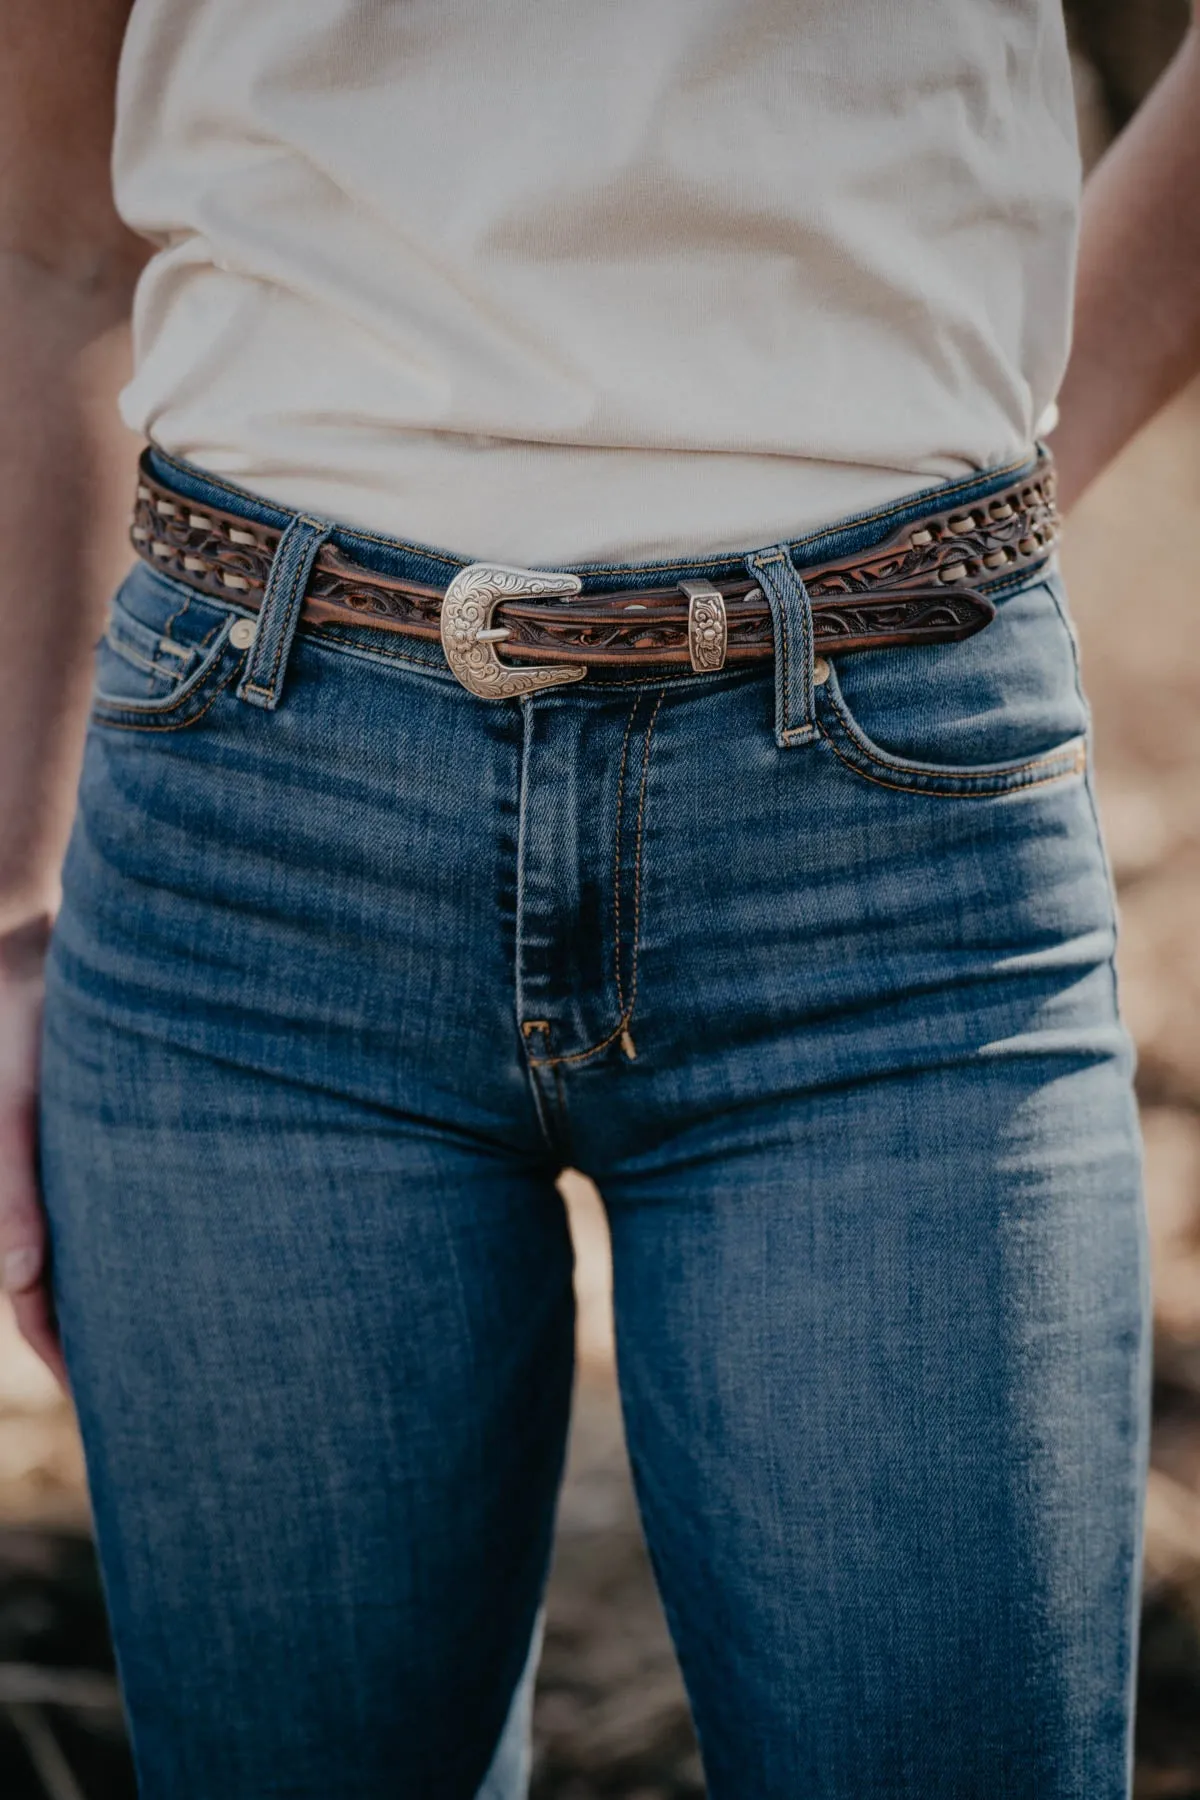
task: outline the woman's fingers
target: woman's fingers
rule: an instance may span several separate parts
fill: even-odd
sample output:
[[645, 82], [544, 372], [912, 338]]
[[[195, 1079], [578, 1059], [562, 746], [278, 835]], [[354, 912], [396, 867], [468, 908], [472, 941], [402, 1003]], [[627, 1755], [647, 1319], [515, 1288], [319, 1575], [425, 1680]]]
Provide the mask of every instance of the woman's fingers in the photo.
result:
[[[0, 1280], [12, 1302], [21, 1334], [65, 1387], [66, 1377], [49, 1291], [46, 1224], [36, 1185], [32, 1109], [28, 1099], [0, 1092]], [[7, 1028], [9, 1009], [0, 1001], [0, 1034]]]
[[69, 1392], [69, 1382], [47, 1285], [40, 1284], [28, 1290], [11, 1295], [11, 1299], [19, 1331], [24, 1339], [56, 1378], [64, 1390]]
[[21, 1334], [65, 1387], [66, 1375], [50, 1298], [46, 1224], [36, 1178], [36, 1082], [42, 990], [41, 974], [49, 923], [39, 920], [0, 937], [0, 1283], [11, 1298]]

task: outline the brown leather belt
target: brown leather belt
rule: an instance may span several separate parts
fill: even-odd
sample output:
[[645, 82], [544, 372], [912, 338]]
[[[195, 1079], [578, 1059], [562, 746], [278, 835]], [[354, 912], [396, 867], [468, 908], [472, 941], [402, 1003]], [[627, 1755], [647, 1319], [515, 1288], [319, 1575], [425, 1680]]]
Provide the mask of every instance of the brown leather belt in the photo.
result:
[[[688, 665], [700, 671], [773, 654], [772, 617], [762, 589], [747, 577], [582, 595], [578, 577], [475, 563], [457, 572], [446, 590], [380, 574], [326, 542], [316, 558], [300, 617], [313, 626], [352, 625], [442, 641], [451, 667], [472, 691], [498, 697], [579, 678], [593, 666]], [[986, 626], [996, 609], [979, 587], [1007, 585], [1051, 556], [1059, 531], [1052, 460], [1043, 452], [1034, 468], [987, 498], [931, 512], [864, 552], [799, 570], [812, 604], [814, 647], [824, 654], [961, 640]], [[162, 482], [143, 456], [131, 528], [133, 547], [151, 566], [198, 591], [251, 611], [261, 605], [280, 530], [190, 499]]]

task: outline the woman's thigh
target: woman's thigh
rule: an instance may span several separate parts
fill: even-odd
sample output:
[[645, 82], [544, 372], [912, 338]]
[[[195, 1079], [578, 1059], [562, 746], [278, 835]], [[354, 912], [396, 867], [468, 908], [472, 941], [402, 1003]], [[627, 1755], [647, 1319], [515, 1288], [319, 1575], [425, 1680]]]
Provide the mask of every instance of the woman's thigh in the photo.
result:
[[935, 658], [845, 659], [818, 692], [819, 733], [809, 744], [777, 748], [764, 695], [734, 688], [707, 701], [665, 698], [658, 718], [641, 847], [636, 1059], [620, 1069], [565, 1065], [562, 1085], [576, 1143], [608, 1202], [613, 1236], [618, 1357], [630, 1445], [646, 1526], [695, 1709], [713, 1798], [1119, 1800], [1127, 1792], [1141, 1485], [1146, 1433], [1147, 1282], [1131, 1051], [1116, 1010], [1113, 901], [1081, 753], [1061, 751], [1086, 724], [1056, 590], [1042, 583], [1016, 605], [1009, 639], [988, 632]]
[[1145, 1410], [1144, 1252], [1135, 1137], [1122, 1073], [1046, 1051], [977, 1068], [949, 1067], [748, 1109], [716, 1126], [709, 1158], [695, 1135], [680, 1166], [608, 1183], [622, 1396], [644, 1521], [700, 1731], [711, 1794], [884, 1800], [1121, 1800], [1127, 1784]]
[[713, 1800], [858, 1800], [1121, 1800], [1127, 1791], [1146, 1397], [1147, 1282], [1130, 1046], [1116, 1011], [1113, 902], [1083, 758], [1086, 719], [1057, 581], [1044, 577], [1006, 602], [994, 626], [963, 645], [838, 660], [816, 688], [816, 735], [780, 748], [772, 729], [771, 694], [750, 683], [664, 694], [654, 730], [638, 849], [639, 939], [631, 1057], [559, 1062], [561, 1104], [580, 1162], [596, 1177], [611, 1214], [619, 1366], [630, 1446], [650, 1543], [693, 1702]]
[[[173, 735], [93, 729], [49, 972], [40, 1146], [60, 1321], [86, 1448], [100, 1553], [141, 1781], [147, 1796], [361, 1796], [421, 1792], [468, 1800], [483, 1779], [525, 1661], [543, 1584], [569, 1404], [573, 1312], [568, 1231], [519, 1066], [495, 837], [463, 830], [471, 789], [440, 788], [446, 688], [314, 651], [295, 664], [287, 705], [276, 719], [225, 696], [201, 722]], [[506, 780], [515, 755], [506, 739], [479, 755], [485, 779]], [[419, 743], [432, 773], [412, 768]]]
[[[61, 1323], [84, 1438], [102, 1564], [141, 1781], [148, 1795], [377, 1795], [397, 1791], [469, 1796], [482, 1778], [522, 1666], [544, 1577], [569, 1402], [572, 1320], [569, 1247], [558, 1198], [547, 1178], [361, 1108], [166, 1048], [91, 1034], [59, 999], [52, 1013], [42, 1148]], [[92, 1079], [92, 1056], [121, 1064], [118, 1084]]]

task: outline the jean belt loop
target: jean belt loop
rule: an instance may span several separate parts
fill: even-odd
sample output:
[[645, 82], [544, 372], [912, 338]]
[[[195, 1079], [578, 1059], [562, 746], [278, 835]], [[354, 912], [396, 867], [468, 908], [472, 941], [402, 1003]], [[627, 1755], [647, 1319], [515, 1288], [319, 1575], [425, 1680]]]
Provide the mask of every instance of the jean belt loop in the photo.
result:
[[753, 554], [747, 560], [748, 572], [764, 593], [772, 616], [775, 657], [776, 714], [775, 735], [779, 748], [785, 749], [815, 741], [817, 734], [814, 701], [814, 654], [812, 612], [809, 597], [786, 546], [780, 545]]
[[332, 533], [332, 526], [301, 515], [292, 519], [281, 536], [269, 572], [255, 634], [237, 690], [238, 698], [252, 705], [273, 711], [279, 704], [289, 658], [313, 565], [320, 550]]

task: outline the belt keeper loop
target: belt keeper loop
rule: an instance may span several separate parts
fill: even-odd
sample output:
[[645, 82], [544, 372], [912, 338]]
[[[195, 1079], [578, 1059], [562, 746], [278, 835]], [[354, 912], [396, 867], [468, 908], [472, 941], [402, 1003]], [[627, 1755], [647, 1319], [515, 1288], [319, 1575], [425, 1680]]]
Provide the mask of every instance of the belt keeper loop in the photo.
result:
[[236, 693], [241, 701], [272, 711], [279, 705], [291, 650], [313, 566], [320, 550], [332, 533], [332, 526], [299, 514], [291, 520], [279, 540], [266, 583], [256, 631]]
[[752, 554], [747, 560], [747, 571], [764, 593], [772, 618], [775, 654], [775, 740], [780, 749], [786, 749], [815, 741], [818, 735], [815, 714], [814, 687], [814, 643], [811, 601], [785, 544]]
[[728, 637], [727, 616], [723, 594], [708, 580], [684, 580], [678, 585], [689, 601], [688, 628], [689, 659], [694, 673], [719, 671], [725, 665]]

